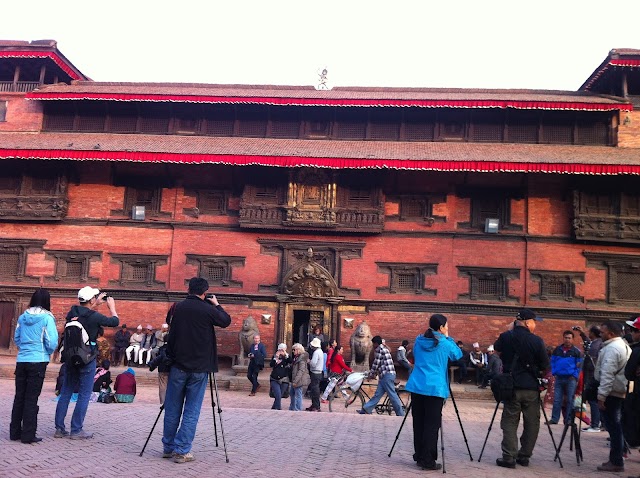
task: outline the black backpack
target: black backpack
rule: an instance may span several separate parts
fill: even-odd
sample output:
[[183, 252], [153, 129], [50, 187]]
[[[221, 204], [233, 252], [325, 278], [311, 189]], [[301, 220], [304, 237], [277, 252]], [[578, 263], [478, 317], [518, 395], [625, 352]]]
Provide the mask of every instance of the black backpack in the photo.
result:
[[92, 347], [88, 334], [85, 327], [86, 323], [84, 317], [80, 316], [77, 320], [72, 320], [67, 323], [64, 328], [61, 355], [61, 362], [66, 363], [68, 366], [81, 367], [89, 363], [95, 359], [98, 353], [97, 347]]

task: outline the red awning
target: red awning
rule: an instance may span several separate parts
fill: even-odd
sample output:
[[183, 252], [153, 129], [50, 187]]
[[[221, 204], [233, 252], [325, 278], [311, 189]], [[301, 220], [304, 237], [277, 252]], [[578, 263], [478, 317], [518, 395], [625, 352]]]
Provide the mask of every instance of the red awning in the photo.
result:
[[48, 58], [50, 59], [74, 80], [84, 79], [65, 63], [60, 57], [60, 56], [53, 52], [37, 51], [0, 51], [0, 58]]
[[412, 160], [388, 159], [334, 158], [321, 158], [286, 156], [232, 155], [188, 154], [117, 151], [105, 151], [30, 149], [0, 149], [0, 159], [20, 158], [24, 159], [97, 161], [122, 161], [156, 163], [199, 164], [219, 164], [237, 166], [247, 166], [252, 165], [278, 167], [313, 167], [335, 169], [382, 169], [469, 172], [545, 173], [593, 175], [640, 175], [640, 164], [600, 164], [482, 161]]
[[34, 91], [26, 95], [26, 99], [37, 100], [93, 100], [135, 102], [168, 102], [191, 103], [232, 104], [262, 104], [286, 106], [313, 106], [396, 107], [449, 108], [511, 108], [516, 109], [594, 111], [631, 111], [634, 107], [629, 103], [607, 103], [567, 102], [502, 100], [448, 100], [356, 99], [324, 98], [250, 97], [179, 95], [103, 93], [72, 93]]

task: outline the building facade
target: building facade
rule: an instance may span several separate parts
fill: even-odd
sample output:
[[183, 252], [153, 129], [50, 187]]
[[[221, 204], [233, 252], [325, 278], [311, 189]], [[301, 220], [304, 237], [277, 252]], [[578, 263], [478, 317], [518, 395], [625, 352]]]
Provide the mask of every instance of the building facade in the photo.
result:
[[181, 84], [103, 83], [89, 80], [60, 53], [55, 42], [0, 42], [0, 347], [11, 351], [16, 317], [25, 308], [35, 287], [44, 286], [52, 292], [54, 313], [60, 322], [84, 284], [107, 290], [117, 299], [122, 321], [130, 326], [163, 323], [169, 304], [184, 297], [189, 277], [204, 276], [234, 320], [231, 327], [218, 333], [220, 354], [229, 358], [238, 352], [238, 333], [246, 317], [256, 318], [266, 344], [305, 342], [310, 327], [316, 324], [347, 347], [355, 326], [364, 321], [393, 347], [424, 332], [428, 317], [437, 311], [451, 317], [451, 334], [457, 339], [489, 345], [522, 307], [530, 307], [546, 319], [540, 333], [552, 344], [561, 341], [561, 331], [573, 325], [625, 318], [640, 307], [640, 117], [633, 109], [640, 101], [640, 50], [614, 50], [578, 91], [363, 88], [320, 90], [310, 87]]

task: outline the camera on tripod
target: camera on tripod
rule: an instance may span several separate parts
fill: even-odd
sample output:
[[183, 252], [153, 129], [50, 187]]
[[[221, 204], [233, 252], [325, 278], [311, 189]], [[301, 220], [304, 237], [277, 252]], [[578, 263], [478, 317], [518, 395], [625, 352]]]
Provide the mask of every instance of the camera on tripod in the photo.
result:
[[148, 363], [149, 370], [152, 372], [159, 366], [162, 366], [166, 368], [170, 368], [172, 366], [173, 362], [172, 358], [168, 355], [166, 345], [163, 345], [159, 350], [157, 356]]
[[543, 392], [544, 391], [548, 388], [549, 384], [549, 380], [545, 378], [538, 378], [538, 388], [539, 392]]

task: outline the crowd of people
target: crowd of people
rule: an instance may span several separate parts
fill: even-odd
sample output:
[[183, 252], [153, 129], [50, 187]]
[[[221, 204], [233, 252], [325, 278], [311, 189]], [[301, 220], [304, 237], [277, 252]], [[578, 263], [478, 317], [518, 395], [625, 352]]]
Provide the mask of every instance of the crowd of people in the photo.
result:
[[[610, 460], [597, 467], [597, 471], [622, 472], [628, 449], [640, 446], [640, 407], [637, 384], [640, 373], [640, 317], [634, 316], [624, 324], [610, 320], [585, 332], [579, 325], [563, 332], [560, 345], [547, 347], [541, 337], [534, 333], [542, 319], [529, 309], [521, 309], [506, 331], [483, 350], [477, 341], [467, 353], [464, 344], [449, 337], [449, 320], [442, 314], [432, 314], [427, 330], [416, 338], [412, 347], [407, 339], [396, 350], [395, 359], [382, 337], [373, 336], [374, 360], [366, 375], [379, 381], [373, 397], [357, 412], [369, 415], [386, 392], [397, 417], [405, 414], [395, 389], [396, 365], [406, 370], [408, 378], [405, 388], [410, 392], [414, 438], [414, 461], [425, 470], [438, 470], [438, 435], [442, 421], [442, 409], [450, 390], [449, 378], [452, 366], [458, 371], [458, 383], [467, 381], [468, 370], [474, 370], [475, 385], [483, 389], [506, 374], [512, 378], [513, 390], [503, 401], [501, 456], [495, 462], [501, 467], [529, 466], [540, 429], [540, 414], [545, 402], [553, 406], [546, 427], [562, 423], [572, 427], [576, 419], [585, 423], [587, 433], [609, 432]], [[228, 327], [232, 321], [213, 295], [207, 295], [208, 282], [195, 277], [189, 281], [188, 298], [171, 306], [165, 324], [158, 330], [140, 325], [131, 334], [124, 323], [114, 335], [113, 347], [104, 336], [104, 328], [120, 325], [114, 299], [89, 286], [78, 291], [78, 303], [67, 312], [64, 330], [59, 334], [51, 309], [49, 292], [42, 288], [35, 291], [27, 308], [17, 321], [14, 338], [18, 350], [15, 377], [15, 397], [11, 415], [10, 438], [27, 444], [42, 441], [37, 435], [38, 400], [50, 357], [58, 347], [63, 361], [56, 390], [55, 437], [77, 440], [93, 438], [83, 427], [89, 401], [132, 403], [136, 394], [136, 374], [131, 365], [159, 367], [160, 400], [164, 407], [163, 457], [182, 463], [194, 460], [191, 447], [209, 374], [218, 370], [215, 327]], [[343, 357], [344, 348], [334, 340], [327, 342], [319, 327], [314, 327], [305, 346], [295, 342], [289, 355], [286, 343], [280, 343], [270, 361], [269, 389], [274, 410], [282, 410], [282, 399], [290, 398], [290, 411], [321, 412], [321, 392], [330, 378], [353, 372]], [[247, 355], [249, 360], [247, 377], [251, 384], [251, 397], [260, 389], [259, 374], [267, 362], [267, 350], [257, 333]], [[121, 362], [130, 367], [112, 380], [110, 367]], [[69, 402], [76, 401], [69, 428], [65, 425]], [[87, 342], [74, 343], [74, 333], [80, 329]], [[303, 395], [307, 388], [312, 405], [303, 409]], [[111, 315], [103, 315], [95, 309], [105, 303]], [[521, 415], [524, 424], [519, 441], [517, 433]]]

